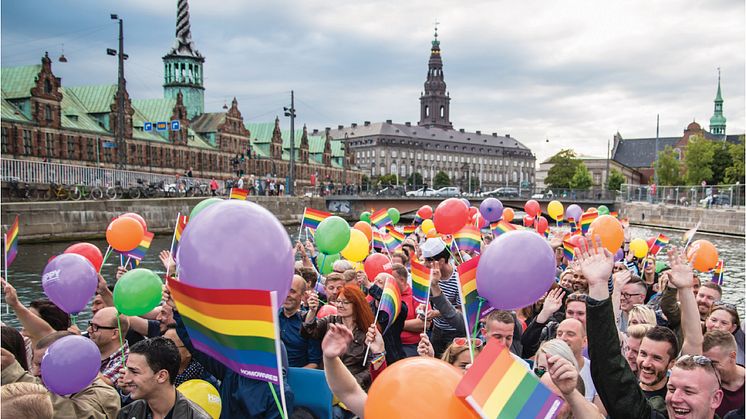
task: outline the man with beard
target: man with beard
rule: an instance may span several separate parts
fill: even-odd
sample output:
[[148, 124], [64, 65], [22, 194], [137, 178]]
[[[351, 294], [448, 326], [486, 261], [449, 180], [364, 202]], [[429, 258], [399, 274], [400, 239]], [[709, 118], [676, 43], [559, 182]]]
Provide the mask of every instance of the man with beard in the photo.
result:
[[720, 286], [712, 282], [706, 282], [700, 286], [696, 297], [696, 301], [700, 316], [700, 320], [704, 322], [711, 310], [714, 302], [721, 300], [722, 290]]
[[675, 336], [671, 330], [667, 328], [659, 326], [655, 326], [648, 330], [640, 345], [637, 361], [636, 360], [639, 384], [646, 398], [656, 403], [656, 407], [663, 400], [651, 400], [657, 397], [665, 400], [666, 394], [667, 374], [669, 369], [672, 367], [678, 353], [678, 343]]

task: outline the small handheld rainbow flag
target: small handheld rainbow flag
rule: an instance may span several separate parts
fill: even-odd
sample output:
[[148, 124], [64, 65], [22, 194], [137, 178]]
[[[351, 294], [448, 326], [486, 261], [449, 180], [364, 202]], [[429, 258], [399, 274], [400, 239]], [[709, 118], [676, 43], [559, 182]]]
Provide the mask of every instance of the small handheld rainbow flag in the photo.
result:
[[409, 225], [403, 227], [403, 234], [406, 236], [413, 234], [414, 234], [417, 228], [417, 225]]
[[423, 218], [416, 214], [413, 220], [413, 224], [416, 226], [418, 226], [424, 221]]
[[724, 265], [724, 261], [725, 260], [721, 259], [717, 262], [716, 266], [713, 271], [712, 278], [712, 282], [722, 286], [724, 278], [724, 272], [725, 270]]
[[459, 250], [464, 251], [470, 251], [479, 252], [481, 249], [481, 235], [478, 229], [474, 226], [470, 224], [467, 224], [460, 230], [453, 235], [454, 239]]
[[412, 291], [412, 297], [414, 301], [423, 304], [427, 304], [430, 285], [430, 269], [421, 264], [417, 260], [412, 260], [411, 265]]
[[559, 227], [563, 227], [565, 222], [563, 221], [565, 220], [561, 219], [562, 218], [556, 220], [556, 225], [559, 229]]
[[401, 242], [395, 239], [391, 234], [381, 233], [381, 237], [383, 241], [384, 245], [389, 252], [392, 253], [401, 245]]
[[656, 255], [671, 241], [668, 237], [661, 233], [659, 233], [650, 249], [650, 253], [654, 255]]
[[246, 200], [249, 193], [248, 190], [237, 188], [231, 188], [230, 193], [229, 199], [231, 199]]
[[379, 304], [378, 311], [383, 311], [388, 314], [388, 323], [384, 329], [383, 334], [387, 331], [391, 324], [393, 324], [400, 312], [401, 306], [401, 299], [399, 287], [393, 279], [388, 279], [385, 284]]
[[564, 240], [562, 245], [563, 247], [563, 253], [565, 257], [568, 261], [572, 261], [574, 258], [574, 253], [576, 246], [566, 240]]
[[302, 223], [301, 227], [306, 227], [315, 230], [322, 221], [327, 218], [331, 216], [331, 213], [326, 212], [318, 210], [311, 208], [305, 208], [304, 210]]
[[373, 225], [380, 229], [387, 225], [392, 223], [392, 221], [388, 214], [388, 209], [381, 209], [371, 214], [370, 218]]
[[375, 249], [383, 249], [385, 246], [385, 244], [382, 233], [375, 231], [373, 231], [372, 236], [372, 247]]
[[473, 327], [479, 319], [479, 298], [477, 290], [476, 272], [480, 256], [475, 257], [458, 265], [458, 273], [461, 290], [462, 306], [465, 310], [465, 314], [467, 322], [467, 332], [469, 326]]
[[177, 217], [174, 234], [172, 239], [171, 250], [171, 254], [175, 261], [176, 258], [176, 253], [183, 233], [185, 229], [188, 222], [189, 216], [185, 215], [181, 215], [180, 212]]
[[582, 232], [583, 235], [587, 234], [588, 231], [590, 226], [594, 220], [598, 217], [598, 213], [594, 212], [592, 213], [586, 213], [582, 214], [580, 221], [580, 225]]
[[387, 228], [388, 234], [395, 240], [399, 243], [402, 243], [405, 239], [405, 234], [401, 232], [400, 232], [391, 226], [389, 225]]
[[[4, 244], [5, 266], [5, 271], [7, 268], [13, 262], [17, 255], [18, 244], [19, 222], [19, 216], [17, 215], [14, 222], [4, 235]], [[7, 272], [3, 273], [5, 274], [7, 280]]]
[[490, 339], [485, 347], [461, 380], [455, 391], [457, 397], [464, 399], [473, 407], [482, 418], [551, 418], [555, 417], [563, 403], [562, 399], [554, 394], [528, 369], [512, 357], [508, 349], [495, 339]]
[[122, 252], [123, 255], [129, 258], [131, 258], [137, 261], [141, 261], [145, 256], [150, 246], [154, 236], [154, 233], [150, 232], [145, 232], [141, 241], [139, 245], [134, 249], [126, 252]]
[[498, 236], [508, 232], [516, 230], [516, 226], [508, 222], [502, 220], [495, 223], [491, 223], [490, 227], [494, 235]]

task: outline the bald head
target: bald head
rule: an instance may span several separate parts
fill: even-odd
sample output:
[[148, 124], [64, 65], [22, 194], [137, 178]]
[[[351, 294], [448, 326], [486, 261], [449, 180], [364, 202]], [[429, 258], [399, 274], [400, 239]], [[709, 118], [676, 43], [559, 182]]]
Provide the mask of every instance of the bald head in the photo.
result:
[[583, 325], [579, 320], [572, 318], [562, 320], [557, 329], [556, 337], [566, 342], [571, 349], [574, 355], [578, 360], [581, 355], [582, 349], [586, 343], [586, 333]]
[[305, 294], [307, 286], [305, 279], [299, 275], [294, 275], [285, 301], [283, 304], [283, 309], [286, 315], [290, 316], [294, 314], [299, 310], [303, 295]]
[[375, 284], [382, 288], [384, 287], [387, 280], [391, 280], [391, 281], [395, 280], [393, 276], [387, 273], [383, 272], [377, 275], [374, 280]]

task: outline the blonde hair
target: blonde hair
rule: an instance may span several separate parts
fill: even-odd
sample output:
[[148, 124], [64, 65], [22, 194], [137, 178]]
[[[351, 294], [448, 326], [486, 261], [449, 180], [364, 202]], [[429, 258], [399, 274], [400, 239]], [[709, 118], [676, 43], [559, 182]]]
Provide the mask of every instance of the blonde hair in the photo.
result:
[[560, 339], [555, 338], [542, 343], [539, 349], [539, 352], [543, 352], [548, 356], [546, 357], [557, 355], [567, 360], [574, 366], [576, 370], [579, 370], [579, 366], [575, 358], [571, 349], [567, 343]]
[[[440, 359], [452, 365], [456, 360], [462, 353], [469, 350], [469, 345], [458, 345], [452, 342], [445, 350], [442, 355]], [[480, 352], [481, 348], [474, 347], [474, 357]]]
[[49, 391], [43, 386], [39, 384], [27, 382], [19, 382], [2, 385], [0, 392], [0, 399], [2, 399], [2, 405], [1, 418], [19, 418], [23, 417], [43, 419], [52, 419], [54, 414], [53, 406]]
[[657, 325], [657, 321], [656, 316], [654, 310], [647, 306], [640, 304], [636, 304], [638, 305], [633, 306], [628, 315], [628, 323], [633, 317], [637, 317], [642, 323], [647, 324], [654, 326]]
[[643, 339], [648, 330], [655, 326], [645, 323], [642, 324], [632, 325], [628, 326], [627, 331], [627, 336], [639, 340]]

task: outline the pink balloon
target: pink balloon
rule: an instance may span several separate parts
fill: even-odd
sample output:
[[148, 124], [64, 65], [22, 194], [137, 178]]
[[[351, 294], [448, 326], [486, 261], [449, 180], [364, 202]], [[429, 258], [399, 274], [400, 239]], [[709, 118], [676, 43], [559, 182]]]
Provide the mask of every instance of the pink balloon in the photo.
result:
[[326, 317], [330, 315], [335, 315], [337, 314], [337, 310], [336, 306], [329, 304], [327, 304], [318, 309], [317, 318], [321, 318]]

